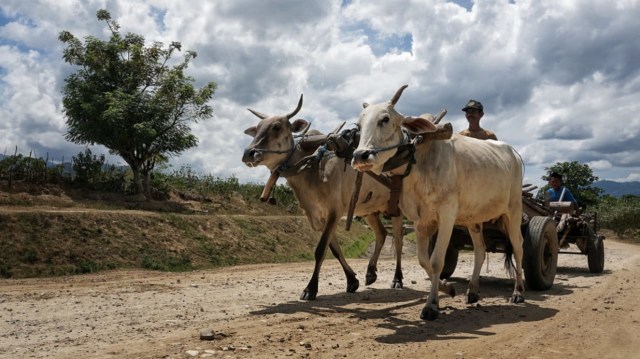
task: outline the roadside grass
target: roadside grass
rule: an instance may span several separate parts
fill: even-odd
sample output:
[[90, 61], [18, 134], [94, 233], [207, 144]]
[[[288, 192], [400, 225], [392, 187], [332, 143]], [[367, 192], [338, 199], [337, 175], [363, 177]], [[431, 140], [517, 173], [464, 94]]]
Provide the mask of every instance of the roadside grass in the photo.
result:
[[[6, 278], [18, 278], [82, 274], [117, 269], [139, 268], [163, 271], [186, 271], [244, 264], [297, 262], [313, 260], [320, 233], [312, 230], [304, 216], [260, 216], [207, 214], [201, 215], [124, 211], [96, 211], [68, 212], [36, 211], [21, 211], [13, 213], [0, 213], [0, 276]], [[337, 231], [341, 245], [348, 257], [360, 257], [373, 238], [371, 231], [355, 221], [350, 231], [346, 232], [342, 222]]]
[[609, 229], [615, 232], [619, 236], [625, 238], [632, 238], [636, 241], [640, 241], [640, 197], [630, 195], [619, 198], [613, 197], [603, 198], [595, 210], [598, 216], [598, 221], [599, 227]]

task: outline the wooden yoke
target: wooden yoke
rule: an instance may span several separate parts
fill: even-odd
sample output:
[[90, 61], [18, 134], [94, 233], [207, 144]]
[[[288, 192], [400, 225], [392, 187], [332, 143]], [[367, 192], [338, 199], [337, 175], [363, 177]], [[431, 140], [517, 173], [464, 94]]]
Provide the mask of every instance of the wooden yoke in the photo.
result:
[[279, 177], [279, 175], [278, 171], [273, 171], [267, 181], [263, 189], [260, 199], [263, 202], [269, 200], [272, 191]]
[[385, 215], [391, 217], [396, 217], [401, 215], [399, 208], [399, 201], [402, 190], [403, 181], [404, 175], [395, 175], [391, 177], [390, 196], [387, 205], [387, 210], [385, 211]]
[[415, 144], [417, 145], [424, 142], [429, 141], [442, 140], [446, 140], [451, 139], [452, 135], [453, 135], [453, 131], [451, 123], [446, 123], [442, 125], [437, 125], [437, 131], [425, 133], [420, 135], [422, 138]]
[[356, 203], [357, 203], [362, 182], [363, 172], [358, 172], [357, 175], [355, 184], [350, 203], [348, 210], [347, 219], [345, 230], [348, 231], [350, 230]]

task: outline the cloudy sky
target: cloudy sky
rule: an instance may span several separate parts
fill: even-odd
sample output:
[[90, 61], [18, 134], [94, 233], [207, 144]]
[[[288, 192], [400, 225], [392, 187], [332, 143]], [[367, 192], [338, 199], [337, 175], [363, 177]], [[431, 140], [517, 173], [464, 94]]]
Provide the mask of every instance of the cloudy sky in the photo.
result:
[[[180, 41], [185, 49], [199, 53], [187, 72], [197, 80], [197, 86], [214, 80], [219, 86], [211, 102], [215, 116], [192, 127], [200, 141], [199, 146], [170, 161], [174, 169], [187, 163], [198, 172], [224, 177], [234, 175], [242, 181], [265, 182], [267, 169], [249, 169], [240, 162], [243, 149], [251, 140], [242, 131], [258, 121], [246, 108], [273, 115], [291, 112], [303, 92], [304, 104], [299, 116], [311, 121], [314, 128], [327, 132], [344, 120], [351, 127], [360, 112], [362, 102], [376, 103], [388, 100], [401, 84], [410, 84], [396, 107], [405, 116], [448, 109], [445, 121], [451, 122], [457, 132], [467, 127], [461, 108], [470, 99], [480, 100], [486, 108], [481, 125], [496, 132], [498, 138], [513, 145], [526, 161], [525, 181], [541, 184], [544, 168], [561, 161], [576, 161], [589, 164], [599, 178], [623, 181], [640, 180], [640, 0], [454, 0], [373, 1], [341, 0], [188, 0], [1, 0], [0, 13], [0, 151], [30, 153], [69, 158], [84, 149], [63, 139], [66, 128], [61, 101], [64, 78], [75, 70], [61, 59], [63, 47], [56, 37], [64, 29], [81, 38], [90, 35], [108, 39], [106, 25], [95, 18], [96, 11], [104, 7], [121, 26], [121, 31], [142, 34], [148, 43]], [[105, 149], [95, 145], [93, 153], [106, 153]], [[110, 161], [125, 163], [114, 157]]]

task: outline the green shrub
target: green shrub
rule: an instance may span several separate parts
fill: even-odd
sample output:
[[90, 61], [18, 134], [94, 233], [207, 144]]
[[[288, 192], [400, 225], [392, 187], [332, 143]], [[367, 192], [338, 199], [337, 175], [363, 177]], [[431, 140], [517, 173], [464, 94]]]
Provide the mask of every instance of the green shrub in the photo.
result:
[[[256, 201], [261, 195], [264, 185], [255, 183], [240, 183], [237, 177], [232, 176], [225, 178], [195, 172], [189, 165], [184, 165], [179, 169], [168, 172], [164, 171], [157, 171], [153, 172], [152, 181], [152, 185], [158, 198], [167, 198], [169, 190], [175, 190], [182, 193], [187, 193], [193, 197], [204, 199], [212, 195], [216, 195], [228, 198], [238, 194], [246, 201]], [[273, 191], [273, 196], [276, 200], [277, 204], [292, 212], [297, 211], [297, 201], [292, 189], [285, 185], [277, 185]]]
[[154, 270], [176, 272], [187, 271], [193, 269], [191, 259], [189, 254], [185, 252], [181, 252], [176, 255], [172, 255], [168, 253], [156, 253], [144, 256], [141, 264], [143, 268]]
[[632, 235], [640, 240], [640, 196], [629, 195], [619, 198], [608, 196], [602, 196], [596, 210], [600, 227], [613, 230], [618, 235]]

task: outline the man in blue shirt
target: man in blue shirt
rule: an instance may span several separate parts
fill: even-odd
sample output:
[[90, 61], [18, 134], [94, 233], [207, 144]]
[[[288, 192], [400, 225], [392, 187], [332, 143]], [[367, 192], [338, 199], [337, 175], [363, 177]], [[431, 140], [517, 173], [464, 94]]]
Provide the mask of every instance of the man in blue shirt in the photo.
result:
[[569, 201], [573, 203], [574, 209], [578, 210], [578, 205], [576, 200], [568, 188], [563, 185], [563, 180], [561, 175], [553, 171], [549, 176], [549, 186], [552, 187], [548, 189], [546, 193], [547, 197], [547, 201], [551, 202], [558, 201]]

